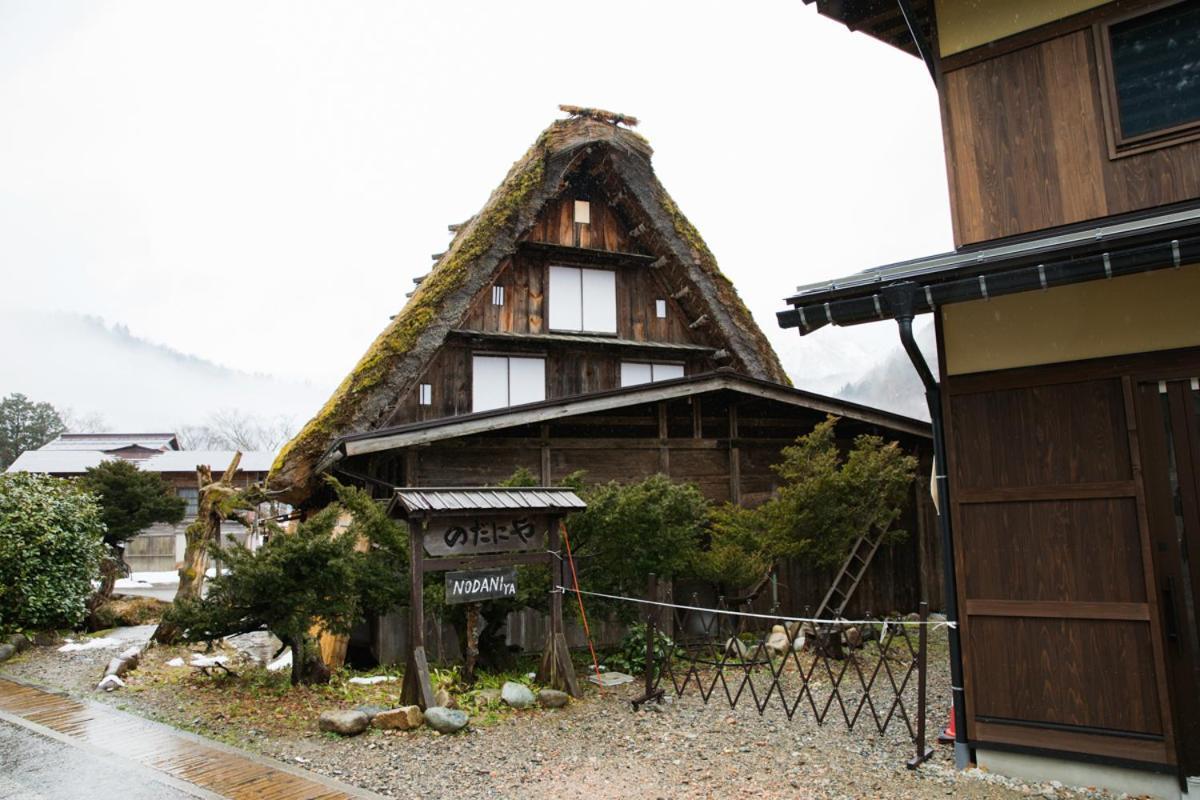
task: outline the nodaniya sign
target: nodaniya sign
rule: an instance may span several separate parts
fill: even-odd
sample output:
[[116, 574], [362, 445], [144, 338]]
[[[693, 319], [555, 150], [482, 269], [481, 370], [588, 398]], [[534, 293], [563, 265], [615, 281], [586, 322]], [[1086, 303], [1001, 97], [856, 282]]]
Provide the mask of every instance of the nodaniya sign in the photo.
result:
[[445, 573], [445, 602], [449, 604], [473, 602], [484, 600], [512, 597], [516, 595], [516, 567], [506, 567], [502, 568], [459, 571]]

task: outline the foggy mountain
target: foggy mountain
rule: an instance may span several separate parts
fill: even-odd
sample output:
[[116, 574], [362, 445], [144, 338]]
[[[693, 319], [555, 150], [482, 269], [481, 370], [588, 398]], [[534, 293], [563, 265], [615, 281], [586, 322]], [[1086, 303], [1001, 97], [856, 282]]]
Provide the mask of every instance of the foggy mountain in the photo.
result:
[[[895, 323], [888, 321], [850, 328], [826, 328], [804, 337], [774, 341], [782, 362], [796, 387], [925, 420], [929, 417], [920, 380], [899, 341]], [[936, 346], [933, 325], [927, 321], [916, 323], [916, 339], [932, 368], [936, 370]]]
[[[332, 392], [332, 386], [309, 382], [283, 380], [267, 374], [253, 374], [235, 370], [134, 336], [124, 326], [107, 324], [101, 319], [63, 312], [8, 310], [0, 315], [0, 396], [19, 391], [35, 401], [47, 401], [76, 420], [98, 417], [113, 431], [172, 431], [186, 425], [203, 425], [213, 413], [229, 408], [263, 420], [290, 420], [293, 430], [309, 419]], [[270, 369], [269, 357], [264, 356], [263, 368]]]
[[[98, 318], [63, 312], [6, 310], [0, 319], [0, 396], [19, 391], [35, 401], [48, 401], [73, 420], [102, 420], [108, 429], [125, 431], [172, 430], [207, 424], [216, 413], [232, 410], [247, 417], [275, 424], [286, 420], [293, 431], [310, 418], [335, 388], [320, 382], [287, 380], [267, 374], [238, 371], [137, 337], [121, 324], [111, 325]], [[774, 337], [782, 362], [798, 388], [878, 407], [927, 420], [922, 386], [897, 341], [894, 324], [871, 329], [833, 329], [802, 337]], [[933, 364], [933, 328], [928, 324], [918, 328], [918, 340]], [[264, 355], [263, 369], [270, 369], [269, 359]]]

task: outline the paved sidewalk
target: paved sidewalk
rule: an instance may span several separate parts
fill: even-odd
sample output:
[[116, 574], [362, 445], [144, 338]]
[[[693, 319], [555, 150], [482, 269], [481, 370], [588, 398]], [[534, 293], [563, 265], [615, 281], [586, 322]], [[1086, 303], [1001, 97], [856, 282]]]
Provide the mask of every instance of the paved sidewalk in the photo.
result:
[[[67, 744], [115, 764], [132, 762], [137, 771], [153, 770], [152, 777], [185, 793], [200, 797], [221, 797], [239, 800], [350, 800], [354, 798], [382, 798], [375, 794], [217, 743], [94, 702], [80, 701], [0, 677], [0, 721], [37, 733], [60, 744]], [[5, 786], [0, 785], [0, 796], [6, 795]], [[173, 796], [164, 790], [162, 797]]]

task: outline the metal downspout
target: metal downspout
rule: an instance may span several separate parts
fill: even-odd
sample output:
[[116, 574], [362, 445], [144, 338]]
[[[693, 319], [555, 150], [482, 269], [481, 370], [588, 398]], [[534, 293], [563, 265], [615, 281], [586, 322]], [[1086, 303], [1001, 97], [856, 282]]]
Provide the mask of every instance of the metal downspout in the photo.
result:
[[913, 295], [917, 287], [911, 282], [886, 287], [883, 291], [898, 325], [901, 342], [925, 388], [927, 402], [931, 418], [938, 503], [938, 518], [943, 554], [944, 604], [947, 620], [955, 624], [948, 629], [955, 736], [954, 751], [956, 769], [965, 769], [972, 761], [967, 735], [963, 674], [957, 604], [957, 585], [951, 522], [949, 514], [950, 502], [940, 388], [914, 338], [912, 327], [914, 314]]

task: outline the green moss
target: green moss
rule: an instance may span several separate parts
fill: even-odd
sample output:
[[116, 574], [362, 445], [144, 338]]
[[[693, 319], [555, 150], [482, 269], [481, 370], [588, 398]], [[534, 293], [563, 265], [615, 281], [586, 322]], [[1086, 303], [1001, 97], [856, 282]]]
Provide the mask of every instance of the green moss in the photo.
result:
[[[690, 245], [700, 256], [701, 267], [715, 279], [721, 305], [735, 310], [735, 316], [741, 315], [745, 331], [757, 331], [751, 312], [740, 297], [733, 284], [720, 270], [715, 257], [694, 226], [681, 211], [666, 191], [660, 187], [658, 198], [664, 210], [671, 219], [676, 233]], [[791, 382], [766, 338], [761, 333], [753, 338], [761, 358], [775, 373], [774, 378], [791, 386]]]
[[271, 481], [298, 459], [303, 473], [288, 478], [289, 483], [300, 484], [307, 482], [312, 464], [323, 455], [331, 440], [352, 420], [367, 392], [386, 379], [399, 360], [409, 353], [423, 332], [434, 322], [447, 298], [464, 284], [471, 264], [487, 253], [502, 230], [511, 225], [527, 199], [540, 185], [544, 176], [549, 131], [546, 131], [515, 166], [476, 221], [462, 231], [404, 308], [372, 344], [356, 366], [320, 410], [280, 452], [271, 468]]

